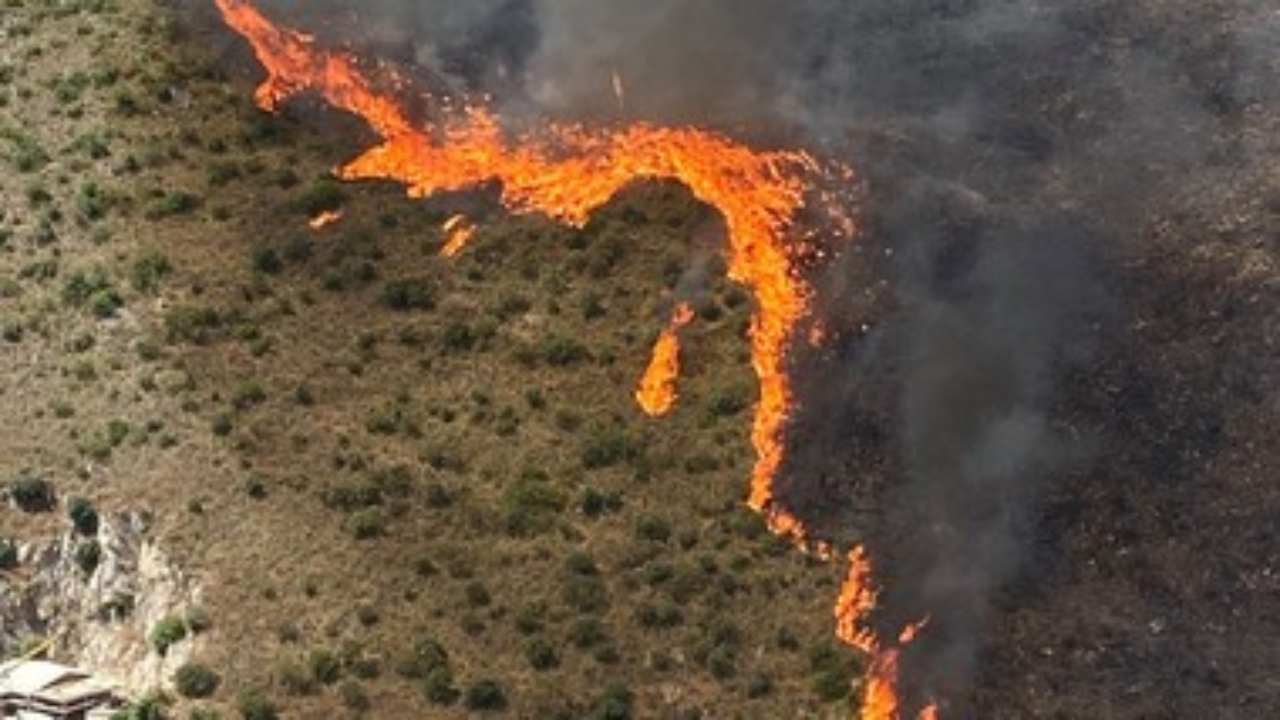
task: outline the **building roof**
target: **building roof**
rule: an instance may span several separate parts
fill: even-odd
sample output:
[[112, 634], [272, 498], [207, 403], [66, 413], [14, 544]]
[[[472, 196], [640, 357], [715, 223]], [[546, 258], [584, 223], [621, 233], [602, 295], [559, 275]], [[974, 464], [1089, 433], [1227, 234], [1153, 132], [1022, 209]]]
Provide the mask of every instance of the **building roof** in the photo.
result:
[[114, 685], [85, 671], [46, 661], [12, 661], [0, 665], [0, 698], [22, 698], [48, 704], [62, 706], [77, 704], [87, 699], [114, 694]]
[[65, 681], [89, 677], [89, 673], [48, 661], [38, 660], [14, 660], [0, 665], [0, 694], [14, 694], [31, 695], [51, 686]]

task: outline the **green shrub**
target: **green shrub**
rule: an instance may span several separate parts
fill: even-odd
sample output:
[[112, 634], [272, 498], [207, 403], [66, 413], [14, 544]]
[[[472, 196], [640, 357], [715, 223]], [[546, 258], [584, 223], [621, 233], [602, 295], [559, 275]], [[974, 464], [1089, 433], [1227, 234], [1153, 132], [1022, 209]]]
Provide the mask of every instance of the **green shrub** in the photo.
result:
[[610, 427], [611, 428], [597, 428], [583, 446], [581, 456], [583, 465], [588, 469], [598, 469], [612, 466], [624, 461], [635, 459], [641, 453], [638, 446], [622, 429]]
[[52, 484], [42, 478], [34, 477], [23, 477], [10, 484], [9, 493], [14, 502], [22, 511], [31, 513], [52, 511], [56, 505], [54, 490]]
[[272, 275], [280, 273], [284, 268], [283, 262], [275, 250], [271, 248], [260, 248], [253, 253], [252, 260], [252, 266], [255, 271], [265, 274]]
[[496, 680], [488, 679], [483, 679], [470, 686], [466, 693], [466, 705], [469, 709], [479, 711], [497, 711], [507, 708], [507, 699], [501, 686]]
[[592, 720], [630, 720], [633, 712], [634, 695], [625, 685], [613, 684], [605, 692], [596, 704]]
[[362, 540], [375, 538], [381, 536], [385, 530], [385, 523], [382, 513], [376, 508], [367, 508], [354, 513], [351, 517], [351, 531], [356, 538]]
[[716, 389], [707, 403], [708, 414], [712, 417], [730, 417], [738, 414], [748, 407], [751, 397], [751, 392], [741, 385], [733, 385]]
[[[381, 302], [392, 310], [400, 311], [421, 310], [429, 310], [433, 308], [435, 303], [432, 288], [426, 280], [420, 279], [405, 279], [388, 283], [384, 288], [381, 295]], [[468, 347], [458, 349], [469, 349]]]
[[310, 652], [307, 659], [307, 663], [311, 676], [316, 682], [326, 685], [331, 685], [341, 678], [342, 670], [342, 665], [338, 657], [330, 651], [325, 649], [317, 649]]
[[662, 517], [651, 515], [643, 515], [638, 521], [636, 527], [636, 534], [638, 538], [653, 542], [665, 543], [669, 540], [672, 530], [669, 522]]
[[475, 333], [469, 325], [460, 321], [452, 321], [446, 327], [442, 336], [442, 343], [444, 351], [450, 353], [468, 352], [475, 347], [477, 339]]
[[595, 646], [608, 639], [603, 625], [596, 618], [584, 618], [575, 622], [570, 628], [568, 635], [570, 642], [579, 648], [587, 648]]
[[279, 716], [278, 711], [273, 703], [269, 700], [258, 690], [248, 690], [240, 692], [237, 702], [237, 707], [244, 720], [278, 720]]
[[211, 339], [215, 330], [222, 326], [222, 318], [215, 309], [186, 306], [177, 306], [168, 311], [164, 320], [166, 332], [166, 338], [169, 343], [188, 342], [203, 344]]
[[237, 386], [233, 394], [232, 403], [237, 410], [244, 411], [265, 401], [267, 397], [265, 389], [256, 381], [247, 381]]
[[96, 540], [89, 540], [89, 541], [78, 544], [74, 552], [74, 560], [76, 564], [85, 575], [92, 575], [99, 565], [101, 558], [101, 548], [99, 544]]
[[709, 653], [706, 661], [708, 669], [716, 679], [723, 681], [733, 677], [736, 673], [736, 651], [732, 647], [721, 645], [713, 648]]
[[683, 621], [683, 615], [679, 607], [668, 601], [658, 605], [643, 603], [636, 609], [636, 619], [641, 626], [648, 629], [663, 629], [670, 628], [680, 625]]
[[748, 698], [755, 699], [767, 696], [772, 692], [773, 686], [772, 680], [768, 675], [761, 672], [755, 672], [749, 679], [747, 684], [746, 693]]
[[112, 715], [111, 720], [166, 720], [168, 716], [166, 709], [170, 702], [166, 696], [156, 693], [152, 693], [129, 705]]
[[277, 666], [276, 675], [278, 684], [285, 693], [291, 696], [303, 696], [315, 694], [318, 688], [317, 682], [307, 669], [294, 659], [282, 660]]
[[503, 497], [503, 506], [505, 511], [507, 529], [510, 534], [518, 536], [526, 536], [545, 532], [553, 525], [556, 515], [564, 510], [568, 502], [564, 495], [539, 476], [532, 474], [527, 474], [508, 487]]
[[216, 691], [220, 681], [216, 673], [204, 665], [193, 662], [188, 662], [178, 668], [174, 676], [175, 687], [182, 696], [191, 699], [210, 697]]
[[212, 432], [217, 436], [224, 437], [230, 434], [234, 427], [232, 418], [227, 413], [220, 413], [213, 418], [211, 426]]
[[358, 682], [349, 680], [343, 683], [339, 689], [339, 695], [341, 696], [344, 706], [357, 713], [362, 713], [368, 711], [371, 707], [371, 702], [367, 694]]
[[846, 673], [835, 671], [825, 671], [815, 676], [813, 683], [814, 693], [824, 702], [830, 703], [842, 700], [850, 694], [852, 687], [852, 676]]
[[608, 593], [604, 582], [598, 577], [593, 576], [571, 575], [565, 582], [563, 589], [563, 597], [566, 604], [580, 613], [596, 613], [603, 612], [609, 605]]
[[11, 570], [17, 567], [19, 561], [17, 544], [9, 540], [0, 540], [0, 571]]
[[424, 694], [430, 702], [441, 705], [451, 705], [457, 701], [461, 694], [454, 685], [452, 674], [447, 667], [440, 667], [428, 673], [423, 682], [423, 690]]
[[147, 210], [145, 214], [148, 219], [155, 220], [181, 215], [189, 214], [198, 208], [201, 203], [200, 197], [191, 193], [179, 191], [173, 191], [164, 195], [152, 204]]
[[327, 211], [335, 211], [339, 209], [345, 200], [345, 195], [339, 184], [332, 179], [324, 178], [313, 183], [296, 201], [296, 207], [300, 212], [309, 216], [314, 216]]
[[418, 679], [426, 678], [432, 672], [439, 669], [449, 670], [449, 657], [447, 652], [441, 644], [432, 638], [428, 637], [420, 637], [416, 641], [412, 651], [399, 662], [396, 669], [398, 673], [407, 678]]
[[113, 198], [102, 190], [96, 183], [88, 182], [82, 185], [76, 197], [76, 206], [82, 220], [92, 222], [104, 218], [113, 203]]
[[216, 187], [220, 187], [227, 184], [233, 180], [240, 178], [242, 174], [239, 164], [233, 161], [217, 161], [209, 164], [207, 168], [207, 179], [210, 186]]
[[97, 293], [111, 290], [112, 284], [105, 271], [96, 268], [88, 271], [78, 271], [69, 276], [63, 283], [62, 298], [66, 305], [76, 307], [82, 307], [92, 299]]
[[84, 498], [77, 497], [69, 501], [68, 508], [68, 514], [77, 532], [86, 535], [95, 535], [99, 527], [99, 515], [91, 502]]
[[23, 173], [28, 173], [36, 171], [44, 167], [50, 161], [50, 157], [34, 137], [16, 130], [0, 129], [0, 139], [7, 140], [10, 147], [8, 158], [18, 172]]
[[518, 631], [525, 635], [531, 635], [541, 631], [544, 626], [544, 619], [547, 609], [545, 603], [535, 602], [524, 605], [516, 614], [515, 625]]
[[131, 284], [136, 291], [142, 293], [154, 293], [159, 287], [161, 280], [172, 272], [172, 265], [166, 256], [156, 251], [151, 251], [138, 258], [133, 264], [131, 274]]
[[578, 551], [570, 554], [566, 559], [565, 564], [566, 568], [570, 573], [580, 575], [596, 575], [598, 570], [593, 559], [585, 553]]
[[206, 631], [212, 627], [212, 622], [208, 613], [204, 608], [197, 606], [188, 609], [185, 614], [185, 622], [189, 630], [194, 634], [199, 634]]
[[549, 670], [559, 666], [560, 658], [553, 645], [548, 641], [542, 638], [533, 638], [526, 643], [525, 650], [526, 658], [532, 668], [539, 671]]
[[547, 363], [556, 367], [565, 367], [574, 365], [590, 357], [587, 348], [575, 339], [565, 336], [553, 336], [543, 339], [541, 347], [541, 354]]
[[583, 514], [590, 518], [596, 518], [608, 512], [615, 512], [621, 509], [623, 504], [621, 494], [616, 491], [605, 493], [593, 487], [588, 487], [583, 492], [580, 502], [580, 508]]
[[170, 647], [186, 638], [188, 629], [182, 619], [174, 616], [166, 616], [154, 625], [149, 635], [150, 644], [161, 656], [165, 655]]
[[468, 603], [473, 607], [485, 607], [489, 605], [492, 599], [490, 594], [484, 584], [478, 581], [473, 581], [466, 586], [465, 591]]

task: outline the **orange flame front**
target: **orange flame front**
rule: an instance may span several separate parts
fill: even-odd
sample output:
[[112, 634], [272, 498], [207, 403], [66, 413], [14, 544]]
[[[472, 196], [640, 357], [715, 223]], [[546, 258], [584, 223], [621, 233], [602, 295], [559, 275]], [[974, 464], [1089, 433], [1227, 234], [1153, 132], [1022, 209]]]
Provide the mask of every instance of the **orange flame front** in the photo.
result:
[[540, 212], [577, 228], [629, 183], [646, 178], [674, 179], [686, 185], [697, 198], [720, 211], [728, 227], [729, 277], [753, 289], [758, 304], [751, 330], [753, 364], [761, 385], [751, 439], [758, 455], [747, 504], [766, 515], [773, 529], [802, 543], [808, 539], [803, 524], [777, 504], [772, 484], [784, 456], [781, 435], [792, 404], [792, 387], [785, 366], [786, 351], [796, 325], [809, 309], [809, 289], [794, 273], [788, 232], [804, 203], [805, 177], [819, 170], [813, 158], [803, 152], [758, 152], [711, 131], [636, 124], [618, 129], [591, 130], [575, 125], [551, 125], [541, 133], [508, 141], [491, 112], [475, 106], [446, 119], [440, 127], [421, 127], [412, 122], [395, 98], [376, 90], [352, 55], [317, 48], [309, 35], [274, 25], [247, 0], [215, 0], [227, 23], [248, 40], [269, 75], [254, 95], [262, 108], [271, 111], [290, 96], [305, 91], [319, 92], [330, 104], [363, 117], [384, 141], [337, 171], [343, 179], [395, 179], [405, 184], [411, 198], [471, 188], [496, 180], [502, 185], [501, 200], [512, 212]]
[[680, 367], [680, 342], [677, 332], [694, 319], [694, 310], [685, 302], [677, 307], [667, 328], [662, 332], [655, 345], [651, 361], [636, 390], [635, 397], [642, 410], [648, 415], [657, 417], [667, 414], [674, 406], [677, 399], [676, 383]]
[[[871, 657], [864, 681], [860, 720], [900, 720], [899, 663], [901, 649], [911, 643], [929, 622], [928, 618], [905, 627], [900, 633], [896, 645], [885, 647], [876, 633], [868, 624], [868, 618], [877, 606], [878, 592], [873, 585], [873, 575], [871, 563], [865, 548], [859, 545], [848, 553], [848, 570], [835, 609], [837, 638]], [[938, 720], [938, 707], [930, 703], [918, 716], [919, 720]]]
[[439, 254], [447, 258], [453, 258], [460, 254], [474, 236], [476, 229], [464, 215], [459, 214], [451, 217], [440, 227], [446, 238]]
[[342, 211], [324, 211], [311, 218], [308, 223], [309, 227], [314, 230], [319, 230], [336, 223], [342, 219], [343, 215]]
[[[473, 106], [453, 113], [446, 103], [436, 124], [415, 124], [392, 94], [378, 90], [352, 55], [316, 47], [311, 36], [274, 25], [247, 0], [215, 0], [228, 25], [245, 37], [269, 75], [254, 95], [260, 107], [271, 112], [295, 93], [315, 91], [334, 106], [361, 116], [383, 141], [335, 172], [343, 179], [391, 179], [405, 184], [410, 198], [498, 183], [502, 203], [513, 213], [539, 212], [573, 227], [583, 227], [593, 212], [638, 179], [673, 179], [685, 185], [696, 198], [720, 211], [728, 230], [728, 277], [752, 289], [757, 302], [750, 330], [752, 360], [760, 391], [750, 437], [757, 456], [746, 504], [764, 515], [771, 530], [817, 556], [830, 557], [830, 545], [812, 537], [804, 524], [775, 498], [774, 480], [784, 460], [783, 432], [795, 400], [785, 360], [797, 326], [810, 310], [810, 288], [796, 273], [794, 261], [805, 253], [795, 222], [815, 179], [827, 171], [805, 152], [756, 151], [717, 133], [689, 127], [663, 127], [640, 123], [612, 129], [591, 129], [577, 125], [550, 124], [538, 132], [510, 137], [486, 108]], [[850, 573], [836, 606], [838, 637], [871, 656], [862, 720], [898, 720], [898, 646], [885, 649], [865, 623], [876, 602], [869, 560], [861, 547], [850, 552]], [[683, 307], [663, 334], [636, 397], [644, 411], [661, 415], [675, 403], [679, 348], [676, 331], [693, 316]], [[451, 256], [462, 250], [474, 228], [455, 217], [443, 229], [449, 237], [442, 254]], [[857, 231], [850, 215], [831, 204], [832, 224], [848, 238]], [[837, 182], [853, 183], [853, 171], [843, 166], [834, 168]], [[615, 92], [622, 102], [622, 79], [615, 74]], [[814, 192], [824, 204], [834, 203], [830, 193]], [[937, 720], [936, 709], [926, 709], [921, 720]]]

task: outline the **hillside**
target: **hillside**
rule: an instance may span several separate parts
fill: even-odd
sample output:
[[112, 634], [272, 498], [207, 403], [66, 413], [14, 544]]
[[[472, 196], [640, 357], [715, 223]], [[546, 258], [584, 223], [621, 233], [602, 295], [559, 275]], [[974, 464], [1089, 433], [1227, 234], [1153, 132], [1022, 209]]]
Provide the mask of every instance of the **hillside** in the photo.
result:
[[[332, 183], [327, 169], [350, 157], [360, 137], [345, 120], [313, 109], [271, 118], [250, 107], [251, 77], [233, 77], [162, 9], [124, 2], [61, 10], [30, 2], [5, 8], [6, 63], [5, 286], [5, 477], [38, 476], [51, 482], [59, 498], [86, 497], [101, 513], [150, 512], [152, 538], [201, 581], [210, 622], [199, 658], [222, 678], [217, 702], [232, 705], [241, 691], [258, 687], [291, 717], [328, 717], [344, 705], [383, 717], [460, 717], [490, 679], [517, 715], [575, 717], [613, 703], [681, 713], [707, 706], [775, 716], [803, 701], [817, 712], [848, 692], [854, 654], [834, 647], [829, 622], [839, 569], [795, 554], [740, 503], [749, 462], [746, 413], [755, 392], [744, 341], [749, 296], [720, 279], [700, 293], [698, 322], [687, 331], [680, 404], [668, 419], [650, 420], [636, 406], [631, 393], [673, 303], [671, 290], [691, 266], [716, 278], [715, 220], [678, 186], [642, 185], [622, 196], [581, 231], [496, 213], [484, 220], [472, 250], [453, 261], [440, 257], [441, 224], [452, 208], [407, 200], [397, 186]], [[5, 535], [23, 539], [67, 525], [65, 514], [5, 511]], [[343, 221], [315, 233], [306, 224], [315, 211], [340, 207]], [[447, 653], [448, 683], [436, 669], [437, 647]]]
[[[103, 626], [123, 627], [161, 672], [134, 717], [217, 718], [854, 718], [867, 659], [835, 639], [833, 613], [845, 567], [799, 552], [744, 505], [753, 462], [751, 416], [758, 394], [748, 334], [756, 298], [725, 277], [724, 219], [676, 182], [631, 184], [581, 228], [503, 210], [494, 186], [413, 201], [396, 182], [337, 182], [331, 171], [373, 144], [370, 128], [308, 94], [267, 115], [252, 103], [261, 68], [210, 7], [142, 0], [0, 1], [0, 473], [0, 597], [18, 597], [37, 570], [8, 550], [65, 536]], [[1042, 206], [1089, 219], [1066, 235], [1089, 261], [1040, 269], [1045, 277], [1090, 276], [1082, 324], [1044, 365], [1057, 381], [1044, 423], [1069, 441], [1036, 480], [1016, 537], [1028, 545], [980, 615], [978, 661], [944, 705], [943, 718], [1263, 718], [1280, 706], [1276, 650], [1273, 453], [1276, 194], [1274, 97], [1266, 93], [1237, 106], [1220, 96], [1218, 38], [1254, 17], [1226, 4], [1138, 3], [1130, 13], [1096, 1], [1080, 4], [1080, 33], [1101, 39], [1084, 54], [1109, 71], [1147, 63], [1132, 47], [1169, 42], [1189, 69], [1179, 75], [1212, 115], [1190, 161], [1145, 122], [1105, 135], [1088, 112], [1109, 103], [1108, 88], [1060, 88], [1006, 109], [1027, 123], [994, 140], [1034, 157], [1042, 124], [1066, 152], [995, 173], [1001, 154], [970, 156], [917, 134], [915, 119], [892, 108], [848, 126], [842, 141], [870, 186], [857, 249], [814, 278], [834, 341], [796, 350], [800, 397], [782, 489], [805, 521], [842, 545], [866, 539], [882, 564], [888, 622], [919, 620], [910, 590], [899, 590], [920, 534], [955, 532], [904, 493], [916, 463], [904, 416], [914, 381], [908, 352], [927, 296], [900, 267], [916, 256], [959, 308], [977, 290], [959, 279], [1025, 212], [999, 191], [1035, 181]], [[130, 603], [93, 595], [106, 542], [97, 521], [145, 526], [145, 539], [198, 588], [148, 628], [129, 629]], [[633, 395], [659, 335], [679, 302], [690, 301], [696, 316], [682, 332], [678, 403], [667, 417], [646, 416]], [[0, 616], [0, 658], [52, 642], [51, 658], [84, 662], [97, 625], [42, 630]], [[912, 205], [935, 163], [964, 167], [972, 188], [938, 182], [937, 200]], [[465, 213], [479, 229], [459, 255], [442, 256], [449, 218]], [[987, 378], [999, 359], [976, 354], [978, 369], [945, 365], [945, 379]], [[977, 333], [939, 339], [942, 354], [984, 341]], [[1108, 168], [1118, 161], [1134, 172], [1112, 186]], [[341, 218], [313, 229], [323, 211]]]

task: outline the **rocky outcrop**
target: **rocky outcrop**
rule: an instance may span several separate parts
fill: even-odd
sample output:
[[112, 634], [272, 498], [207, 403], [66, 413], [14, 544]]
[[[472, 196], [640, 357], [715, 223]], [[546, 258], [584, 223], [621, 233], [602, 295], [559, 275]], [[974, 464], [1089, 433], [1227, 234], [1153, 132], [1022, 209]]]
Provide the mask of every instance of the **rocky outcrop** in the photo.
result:
[[[54, 540], [19, 544], [19, 567], [10, 573], [0, 573], [0, 652], [7, 654], [17, 651], [24, 642], [34, 637], [54, 638], [53, 653], [58, 658], [119, 682], [128, 691], [138, 694], [169, 685], [174, 671], [192, 657], [200, 638], [191, 635], [159, 654], [148, 641], [148, 635], [158, 622], [171, 617], [182, 618], [200, 603], [200, 586], [180, 571], [146, 535], [146, 524], [140, 515], [131, 513], [102, 519], [95, 538], [89, 538], [70, 530]], [[77, 558], [78, 548], [95, 539], [99, 547], [97, 566], [86, 574], [83, 556]]]

